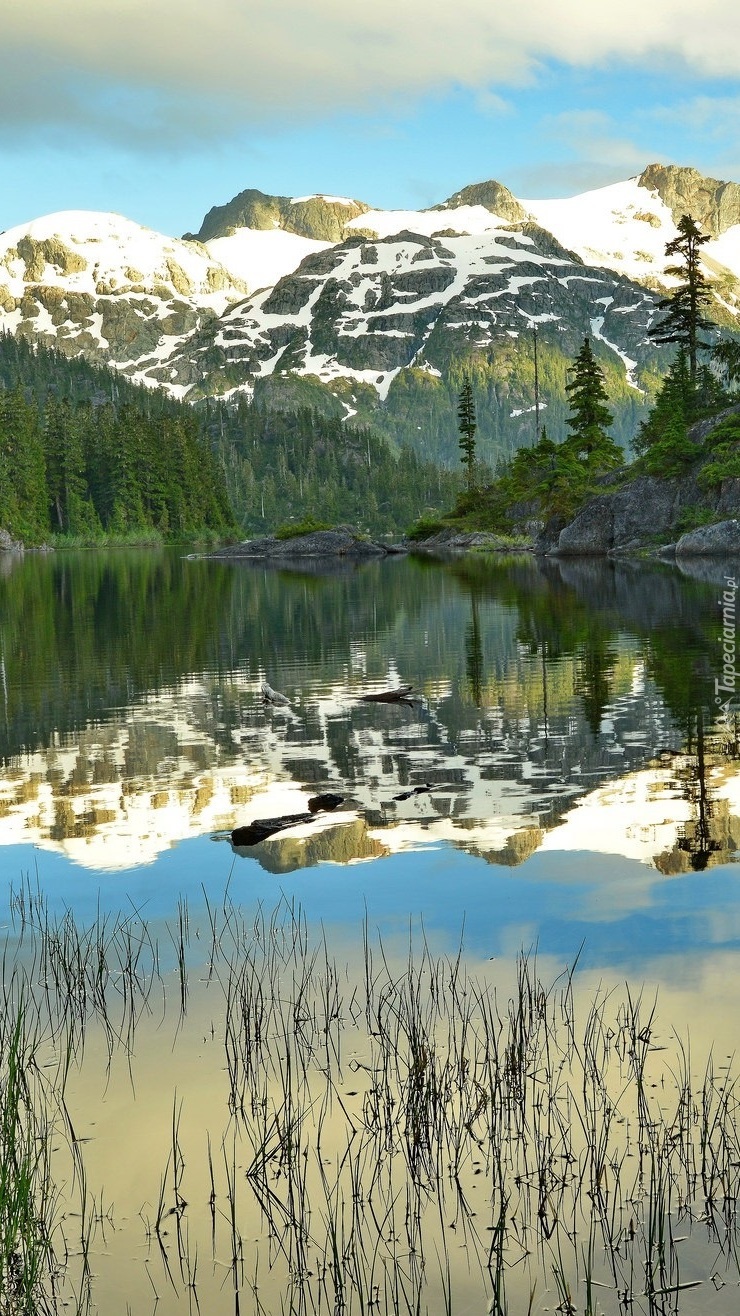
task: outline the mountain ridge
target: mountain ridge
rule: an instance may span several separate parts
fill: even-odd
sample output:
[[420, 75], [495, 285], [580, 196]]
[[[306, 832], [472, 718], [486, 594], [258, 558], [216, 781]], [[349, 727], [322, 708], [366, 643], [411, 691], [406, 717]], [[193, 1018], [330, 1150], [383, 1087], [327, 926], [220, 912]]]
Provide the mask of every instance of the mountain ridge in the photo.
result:
[[374, 211], [367, 202], [323, 194], [281, 198], [249, 188], [206, 214], [197, 235], [168, 239], [120, 217], [65, 211], [0, 235], [0, 328], [115, 366], [136, 381], [188, 400], [245, 395], [278, 406], [287, 398], [372, 424], [394, 439], [448, 462], [456, 460], [455, 393], [462, 370], [474, 376], [479, 406], [481, 455], [490, 462], [525, 441], [533, 423], [532, 333], [539, 338], [541, 407], [554, 438], [564, 429], [566, 368], [585, 335], [592, 337], [614, 399], [617, 437], [629, 442], [669, 357], [648, 338], [659, 292], [671, 283], [663, 274], [665, 244], [676, 235], [675, 213], [695, 203], [715, 235], [702, 252], [716, 291], [715, 317], [734, 330], [740, 307], [740, 185], [710, 179], [687, 167], [652, 164], [632, 179], [571, 198], [527, 202], [493, 179], [465, 186], [445, 201], [421, 211]]

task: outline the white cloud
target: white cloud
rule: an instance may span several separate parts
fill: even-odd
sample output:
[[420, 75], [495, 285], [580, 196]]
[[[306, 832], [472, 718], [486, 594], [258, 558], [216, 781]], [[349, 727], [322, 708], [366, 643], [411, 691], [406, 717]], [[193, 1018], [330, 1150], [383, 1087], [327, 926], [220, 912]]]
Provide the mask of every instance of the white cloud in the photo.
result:
[[0, 117], [11, 130], [50, 124], [88, 125], [104, 135], [148, 134], [175, 141], [193, 134], [203, 137], [267, 120], [397, 106], [423, 94], [465, 86], [496, 104], [500, 89], [532, 81], [541, 62], [554, 59], [579, 68], [612, 59], [685, 62], [686, 67], [709, 76], [735, 75], [740, 64], [740, 29], [733, 0], [706, 0], [699, 16], [693, 0], [622, 0], [621, 5], [589, 6], [582, 0], [533, 0], [515, 7], [497, 0], [377, 0], [364, 4], [343, 0], [185, 0], [4, 0], [0, 89]]
[[688, 99], [684, 99], [673, 105], [652, 107], [647, 113], [647, 117], [659, 123], [679, 128], [690, 133], [700, 133], [705, 136], [716, 137], [724, 137], [730, 134], [736, 136], [740, 128], [740, 96], [718, 96], [700, 95]]
[[[558, 196], [573, 195], [602, 186], [641, 172], [648, 161], [644, 146], [623, 135], [610, 116], [600, 110], [569, 110], [544, 117], [539, 126], [542, 141], [548, 148], [543, 158], [536, 164], [514, 170], [513, 183], [518, 196]], [[649, 157], [651, 161], [661, 158], [653, 150]]]

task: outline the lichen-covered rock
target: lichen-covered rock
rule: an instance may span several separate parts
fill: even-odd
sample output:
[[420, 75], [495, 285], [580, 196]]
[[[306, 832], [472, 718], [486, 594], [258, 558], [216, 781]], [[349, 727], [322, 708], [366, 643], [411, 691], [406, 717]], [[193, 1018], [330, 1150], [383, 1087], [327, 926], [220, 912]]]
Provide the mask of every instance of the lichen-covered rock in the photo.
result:
[[559, 535], [557, 549], [558, 555], [575, 555], [579, 556], [606, 555], [614, 545], [613, 502], [610, 496], [593, 499], [580, 511], [572, 522], [563, 528]]
[[20, 541], [16, 541], [7, 530], [0, 528], [0, 553], [20, 553], [24, 552], [24, 545]]

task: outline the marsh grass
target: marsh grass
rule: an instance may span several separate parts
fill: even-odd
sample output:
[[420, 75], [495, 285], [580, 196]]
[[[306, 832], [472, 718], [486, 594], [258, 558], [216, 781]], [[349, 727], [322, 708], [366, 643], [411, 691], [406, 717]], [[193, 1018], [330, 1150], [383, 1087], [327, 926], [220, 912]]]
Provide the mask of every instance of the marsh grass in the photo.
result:
[[[17, 961], [23, 951], [22, 991], [16, 962], [3, 1001], [3, 1164], [17, 1167], [2, 1180], [2, 1253], [6, 1316], [57, 1311], [60, 1200], [50, 1168], [50, 1141], [63, 1131], [82, 1225], [82, 1275], [103, 1213], [90, 1194], [64, 1088], [70, 1073], [84, 1064], [89, 1029], [102, 1037], [108, 1083], [112, 1058], [121, 1050], [135, 1078], [137, 1030], [163, 1026], [170, 980], [176, 1046], [186, 1046], [195, 983], [210, 1002], [225, 1071], [207, 1129], [194, 1130], [187, 1118], [189, 1093], [172, 1084], [169, 1144], [147, 1190], [155, 1218], [140, 1214], [161, 1263], [161, 1292], [152, 1263], [147, 1273], [165, 1312], [187, 1309], [232, 1310], [366, 1316], [455, 1312], [461, 1295], [497, 1316], [551, 1309], [568, 1314], [698, 1312], [702, 1284], [733, 1294], [740, 1280], [737, 1239], [740, 1156], [737, 1080], [709, 1056], [696, 1076], [689, 1041], [663, 1034], [655, 1000], [598, 991], [584, 1004], [573, 967], [545, 985], [534, 955], [520, 955], [508, 994], [458, 954], [436, 956], [421, 931], [399, 956], [363, 926], [356, 963], [333, 960], [324, 934], [310, 932], [302, 911], [289, 903], [248, 916], [226, 896], [220, 906], [206, 901], [202, 928], [181, 901], [175, 923], [164, 930], [167, 957], [139, 913], [81, 928], [70, 914], [52, 920], [40, 896], [27, 888], [13, 895]], [[56, 1062], [52, 1079], [39, 1086], [39, 1050], [52, 1039]], [[687, 1237], [696, 1243], [685, 1263]]]

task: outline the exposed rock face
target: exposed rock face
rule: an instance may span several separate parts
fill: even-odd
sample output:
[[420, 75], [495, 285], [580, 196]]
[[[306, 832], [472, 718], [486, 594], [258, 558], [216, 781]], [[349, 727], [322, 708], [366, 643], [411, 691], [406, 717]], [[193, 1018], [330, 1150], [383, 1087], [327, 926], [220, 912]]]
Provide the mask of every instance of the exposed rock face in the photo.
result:
[[639, 177], [639, 185], [651, 191], [657, 191], [664, 203], [669, 206], [676, 222], [685, 214], [690, 214], [712, 237], [717, 237], [735, 224], [740, 223], [740, 185], [733, 182], [726, 182], [702, 176], [695, 168], [650, 164]]
[[21, 542], [13, 540], [9, 532], [4, 529], [0, 529], [0, 553], [24, 553], [24, 546]]
[[207, 556], [219, 558], [285, 561], [301, 558], [345, 557], [358, 558], [382, 557], [386, 555], [386, 548], [370, 541], [359, 539], [354, 531], [347, 527], [340, 527], [333, 530], [319, 531], [286, 539], [279, 539], [273, 536], [250, 540], [220, 550]]
[[256, 189], [247, 189], [222, 206], [213, 207], [207, 214], [196, 237], [203, 242], [226, 236], [243, 227], [260, 230], [279, 228], [309, 238], [332, 242], [343, 241], [347, 222], [370, 210], [366, 204], [356, 201], [345, 202], [319, 195], [301, 199], [266, 194]]
[[667, 537], [683, 505], [690, 506], [700, 494], [696, 487], [685, 488], [678, 482], [645, 476], [633, 481], [625, 488], [599, 496], [589, 501], [571, 522], [560, 531], [556, 551], [558, 555], [604, 555], [612, 551], [634, 547], [643, 542], [649, 533]]
[[524, 209], [508, 188], [495, 180], [491, 180], [467, 186], [451, 196], [444, 204], [445, 207], [454, 207], [480, 205], [497, 215], [512, 222], [524, 221], [527, 217]]
[[176, 341], [202, 328], [246, 294], [246, 285], [213, 259], [203, 247], [166, 237], [116, 215], [91, 212], [63, 213], [47, 216], [0, 235], [0, 328], [57, 348], [69, 355], [84, 354], [90, 361], [115, 365], [140, 379], [146, 377], [150, 366], [161, 362], [161, 345], [170, 350]]
[[[659, 540], [675, 540], [677, 527], [685, 515], [697, 509], [719, 520], [740, 514], [740, 479], [727, 480], [717, 489], [704, 491], [693, 474], [682, 478], [666, 479], [650, 476], [639, 477], [623, 487], [591, 499], [568, 525], [559, 530], [547, 526], [536, 542], [535, 551], [563, 556], [603, 555], [633, 551]], [[679, 542], [712, 544], [713, 525], [683, 535]], [[704, 549], [684, 548], [683, 553], [698, 551], [710, 553], [727, 549], [708, 547]]]
[[[740, 478], [726, 479], [718, 486], [705, 488], [698, 479], [700, 465], [682, 477], [670, 478], [642, 475], [590, 499], [569, 524], [548, 522], [535, 540], [535, 552], [563, 556], [604, 555], [625, 552], [676, 540], [686, 519], [698, 513], [705, 516], [709, 523], [722, 521], [727, 526], [735, 523], [730, 519], [740, 515]], [[722, 536], [714, 524], [707, 525], [683, 535], [679, 542], [685, 545], [718, 544], [718, 549], [685, 547], [680, 551], [707, 553], [726, 551], [721, 545]], [[698, 445], [725, 419], [740, 412], [740, 407], [735, 406], [691, 426], [690, 435]], [[617, 474], [609, 477], [609, 483], [617, 482], [624, 477]]]
[[75, 252], [58, 237], [37, 240], [26, 234], [17, 242], [17, 252], [25, 264], [25, 278], [30, 281], [36, 281], [42, 278], [47, 264], [52, 265], [62, 274], [80, 273], [87, 268], [87, 262], [82, 256]]
[[701, 527], [686, 533], [679, 538], [675, 551], [677, 558], [712, 556], [727, 556], [740, 558], [740, 522], [735, 518], [719, 522], [709, 526]]

